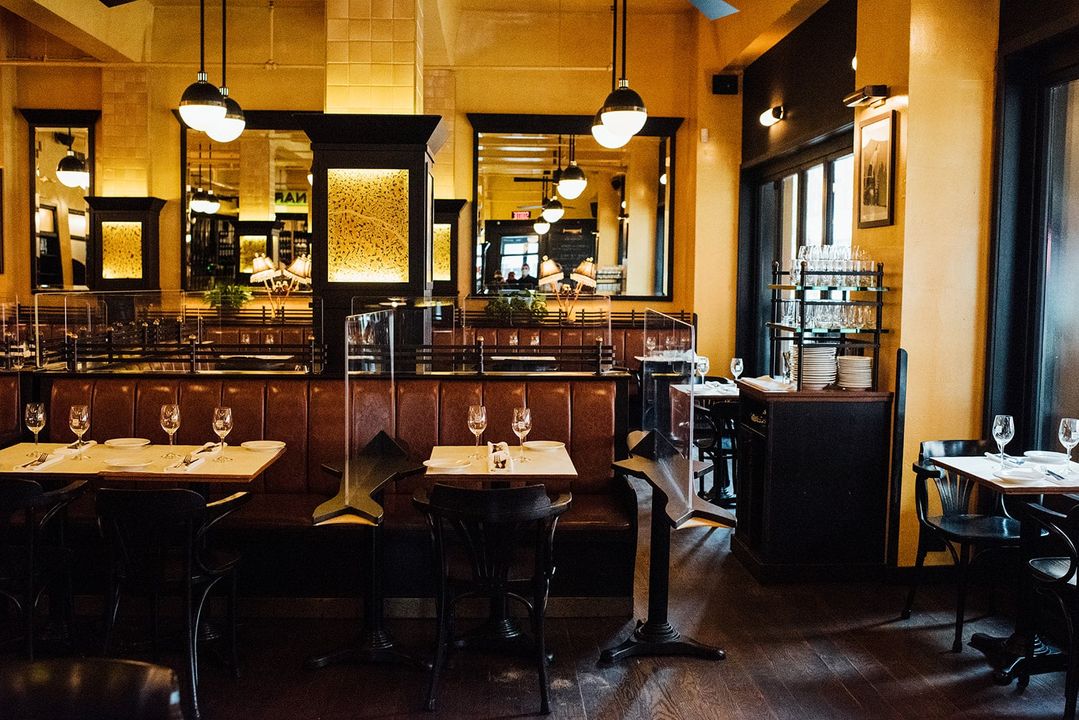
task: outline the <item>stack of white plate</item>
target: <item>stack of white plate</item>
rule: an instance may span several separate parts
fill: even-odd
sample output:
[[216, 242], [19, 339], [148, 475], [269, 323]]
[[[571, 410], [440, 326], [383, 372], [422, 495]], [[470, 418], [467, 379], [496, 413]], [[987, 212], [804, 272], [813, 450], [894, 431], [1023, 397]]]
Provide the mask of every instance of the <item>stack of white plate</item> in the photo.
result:
[[837, 359], [838, 365], [838, 385], [843, 388], [850, 389], [869, 389], [872, 385], [872, 358], [865, 356], [841, 356]]
[[836, 363], [836, 347], [824, 347], [808, 346], [802, 348], [801, 362], [799, 362], [799, 351], [797, 347], [792, 347], [791, 356], [792, 380], [797, 383], [801, 371], [801, 387], [805, 389], [820, 389], [835, 382], [837, 370]]

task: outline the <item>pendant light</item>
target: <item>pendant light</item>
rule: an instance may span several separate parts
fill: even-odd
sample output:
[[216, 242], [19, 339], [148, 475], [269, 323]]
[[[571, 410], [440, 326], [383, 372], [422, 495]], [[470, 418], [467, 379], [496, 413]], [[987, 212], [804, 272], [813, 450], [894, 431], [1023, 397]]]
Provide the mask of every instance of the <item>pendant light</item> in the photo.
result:
[[198, 184], [195, 190], [191, 193], [191, 197], [189, 203], [189, 208], [192, 213], [201, 214], [205, 213], [208, 203], [208, 196], [202, 188], [202, 170], [201, 143], [198, 148], [199, 165], [198, 174]]
[[647, 110], [641, 96], [629, 87], [626, 75], [627, 4], [627, 0], [623, 0], [622, 13], [622, 72], [616, 89], [609, 94], [600, 112], [604, 125], [609, 127], [615, 132], [628, 138], [639, 132], [643, 127], [647, 118]]
[[209, 215], [216, 214], [220, 208], [221, 203], [213, 191], [213, 177], [212, 154], [212, 145], [210, 145], [208, 154], [209, 174], [208, 190], [204, 197], [205, 204], [202, 212]]
[[227, 52], [226, 35], [226, 14], [227, 0], [222, 0], [222, 83], [220, 89], [220, 93], [225, 103], [226, 110], [223, 118], [214, 123], [206, 129], [207, 136], [218, 142], [225, 143], [233, 141], [241, 135], [246, 125], [244, 113], [237, 101], [230, 97], [226, 79], [226, 60]]
[[547, 206], [546, 202], [547, 194], [547, 180], [545, 176], [542, 181], [541, 198], [542, 210], [541, 215], [533, 224], [533, 228], [537, 234], [542, 235], [546, 234], [550, 229], [551, 225], [547, 217]]
[[[594, 117], [591, 129], [592, 134], [597, 143], [607, 149], [616, 149], [625, 145], [629, 141], [629, 136], [618, 133], [611, 127], [604, 123], [601, 109]], [[612, 4], [612, 49], [611, 72], [611, 85], [612, 95], [616, 88], [617, 56], [617, 42], [618, 38], [617, 27], [618, 12], [617, 7], [617, 0]]]
[[533, 228], [535, 232], [539, 235], [543, 235], [549, 232], [551, 226], [549, 222], [546, 221], [541, 218], [533, 223]]
[[207, 81], [207, 75], [205, 71], [205, 0], [200, 0], [200, 69], [197, 75], [197, 80], [186, 88], [180, 100], [179, 112], [184, 123], [194, 130], [203, 131], [213, 126], [226, 115], [226, 104], [219, 89]]
[[544, 220], [550, 223], [558, 222], [564, 215], [565, 211], [561, 202], [553, 194], [545, 203], [541, 214]]
[[74, 137], [69, 127], [67, 138], [68, 149], [65, 156], [61, 158], [56, 167], [56, 176], [59, 182], [67, 187], [73, 188], [78, 187], [89, 188], [89, 171], [85, 159], [77, 155], [73, 149]]
[[587, 178], [581, 168], [577, 165], [575, 157], [575, 136], [571, 135], [569, 149], [569, 165], [562, 173], [557, 185], [558, 193], [567, 200], [577, 199], [583, 192], [587, 185]]

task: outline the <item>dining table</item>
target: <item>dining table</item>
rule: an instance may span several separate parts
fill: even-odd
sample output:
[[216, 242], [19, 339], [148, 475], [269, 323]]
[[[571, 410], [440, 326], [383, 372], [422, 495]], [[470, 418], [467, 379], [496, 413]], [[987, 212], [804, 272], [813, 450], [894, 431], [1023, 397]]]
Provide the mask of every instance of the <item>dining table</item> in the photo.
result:
[[[1003, 462], [1000, 457], [972, 456], [935, 457], [930, 460], [934, 465], [968, 478], [980, 487], [1002, 494], [1006, 511], [1020, 520], [1020, 549], [1023, 571], [1019, 573], [1014, 628], [1010, 635], [994, 636], [984, 633], [974, 633], [968, 644], [984, 655], [992, 668], [994, 681], [1004, 686], [1017, 679], [1021, 687], [1025, 686], [1031, 675], [1064, 671], [1067, 656], [1058, 648], [1045, 641], [1038, 632], [1038, 617], [1034, 585], [1026, 570], [1027, 562], [1036, 555], [1038, 542], [1041, 536], [1040, 527], [1030, 519], [1026, 509], [1031, 503], [1040, 503], [1044, 496], [1079, 493], [1079, 463], [1041, 465], [1026, 458], [1017, 458]], [[1029, 468], [1042, 472], [1040, 477], [1021, 478], [1015, 473], [1003, 472], [1018, 468]], [[1046, 468], [1056, 474], [1045, 473]]]

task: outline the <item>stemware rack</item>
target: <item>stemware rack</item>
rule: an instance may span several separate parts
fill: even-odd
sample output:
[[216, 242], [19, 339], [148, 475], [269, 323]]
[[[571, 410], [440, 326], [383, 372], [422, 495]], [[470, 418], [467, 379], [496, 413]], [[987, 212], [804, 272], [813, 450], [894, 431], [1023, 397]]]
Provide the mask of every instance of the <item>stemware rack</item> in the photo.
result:
[[[797, 374], [797, 389], [802, 390], [802, 348], [816, 346], [837, 347], [837, 353], [853, 349], [872, 356], [872, 390], [878, 389], [880, 336], [888, 331], [882, 328], [883, 294], [889, 290], [883, 285], [884, 263], [876, 263], [872, 270], [855, 270], [811, 269], [809, 263], [801, 261], [797, 274], [784, 270], [778, 261], [773, 263], [771, 290], [771, 321], [767, 322], [771, 351], [772, 375], [783, 372], [782, 348], [786, 342], [797, 348], [797, 366], [790, 369]], [[853, 309], [868, 308], [870, 321], [848, 326], [841, 322], [830, 321], [822, 324], [816, 320], [818, 309], [835, 308], [850, 316]], [[785, 303], [793, 303], [794, 317], [784, 312]]]

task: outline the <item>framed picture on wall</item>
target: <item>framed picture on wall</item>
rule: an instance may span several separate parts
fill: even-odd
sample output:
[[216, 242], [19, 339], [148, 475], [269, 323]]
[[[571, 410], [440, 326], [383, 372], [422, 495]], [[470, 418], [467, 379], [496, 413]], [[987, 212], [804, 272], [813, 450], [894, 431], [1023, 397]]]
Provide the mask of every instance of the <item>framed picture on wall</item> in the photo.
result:
[[859, 123], [860, 157], [858, 172], [858, 228], [868, 228], [892, 225], [894, 221], [894, 147], [896, 112], [891, 112], [870, 118]]

